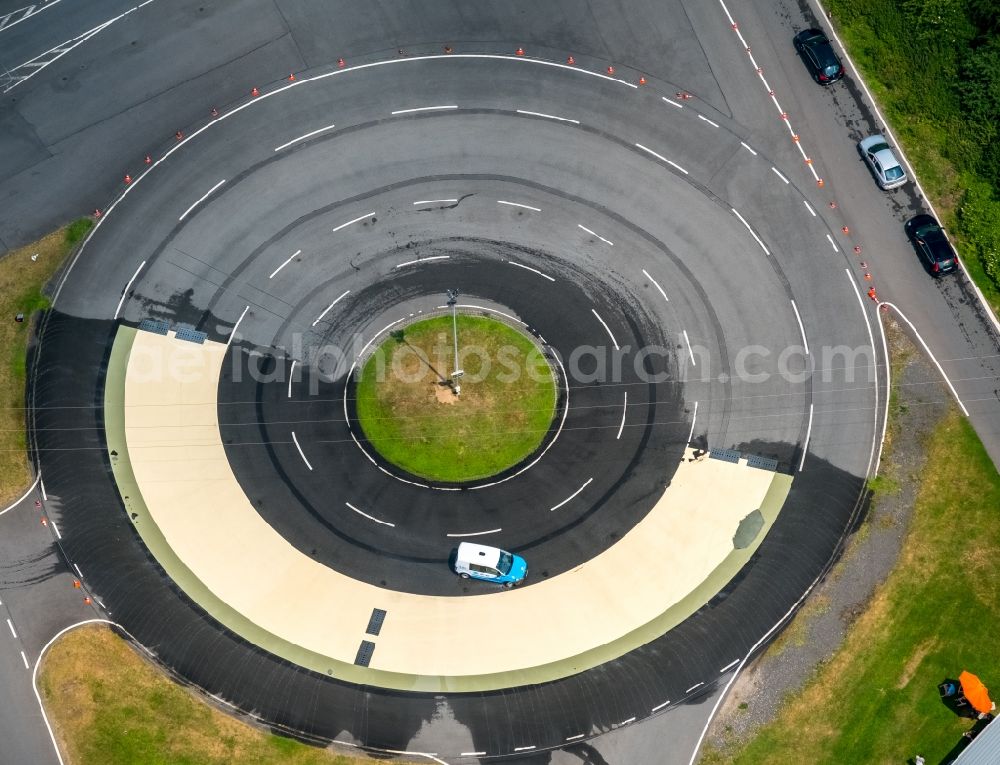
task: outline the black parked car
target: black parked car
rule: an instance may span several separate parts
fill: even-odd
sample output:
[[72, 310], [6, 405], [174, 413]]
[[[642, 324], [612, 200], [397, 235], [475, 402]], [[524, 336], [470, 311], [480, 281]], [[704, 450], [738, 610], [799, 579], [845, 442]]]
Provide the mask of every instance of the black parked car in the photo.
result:
[[814, 80], [822, 85], [826, 85], [841, 79], [844, 74], [843, 66], [834, 51], [829, 40], [820, 29], [808, 29], [798, 33], [794, 38], [794, 46], [809, 69]]
[[939, 223], [929, 214], [921, 214], [911, 219], [904, 224], [904, 230], [932, 274], [937, 276], [957, 270], [959, 266], [958, 258]]

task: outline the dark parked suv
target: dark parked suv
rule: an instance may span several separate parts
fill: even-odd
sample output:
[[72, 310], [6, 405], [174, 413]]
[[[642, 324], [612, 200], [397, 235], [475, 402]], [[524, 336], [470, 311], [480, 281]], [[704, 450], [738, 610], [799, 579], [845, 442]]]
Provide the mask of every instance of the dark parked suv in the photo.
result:
[[844, 74], [844, 69], [839, 59], [833, 50], [829, 40], [820, 29], [808, 29], [798, 33], [794, 38], [794, 46], [809, 69], [814, 80], [822, 85], [826, 85], [841, 79]]
[[937, 276], [957, 270], [959, 266], [957, 257], [943, 230], [935, 219], [931, 215], [921, 214], [911, 219], [904, 224], [904, 230], [932, 274]]

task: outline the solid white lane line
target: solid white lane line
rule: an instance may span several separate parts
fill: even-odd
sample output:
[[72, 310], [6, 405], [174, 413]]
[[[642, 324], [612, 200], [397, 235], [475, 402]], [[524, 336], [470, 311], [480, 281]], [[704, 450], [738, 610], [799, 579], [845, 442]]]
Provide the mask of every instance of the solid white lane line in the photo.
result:
[[[18, 505], [31, 494], [40, 483], [41, 475], [39, 474], [31, 485], [20, 498], [16, 500], [0, 512], [0, 516], [8, 512]], [[43, 494], [43, 499], [45, 499], [44, 492]]]
[[297, 360], [293, 359], [290, 368], [288, 384], [288, 393], [287, 397], [291, 399], [292, 391], [292, 385], [294, 377], [294, 372]]
[[826, 237], [828, 240], [834, 251], [835, 252], [839, 252], [839, 250], [831, 235], [827, 232]]
[[20, 653], [23, 662], [26, 669], [30, 669], [30, 665], [26, 656], [23, 650]]
[[747, 229], [764, 252], [768, 255], [771, 255], [768, 249], [747, 221], [735, 208], [731, 208], [732, 211], [739, 219]]
[[648, 153], [658, 159], [670, 165], [684, 174], [688, 176], [689, 172], [679, 165], [656, 152], [641, 144], [637, 143], [634, 146]]
[[13, 638], [17, 638], [18, 637], [14, 627], [10, 618], [7, 618], [6, 621]]
[[795, 300], [791, 300], [791, 304], [797, 320], [803, 342], [803, 346], [805, 350], [805, 354], [809, 356], [809, 348], [802, 320], [798, 309]]
[[700, 682], [686, 690], [685, 693], [689, 693], [695, 689], [696, 689], [701, 686], [704, 685], [704, 682]]
[[117, 319], [121, 310], [128, 293], [143, 267], [145, 266], [146, 262], [144, 259], [140, 264], [130, 280], [129, 280], [116, 308], [113, 319]]
[[592, 312], [605, 329], [610, 337], [616, 351], [621, 349], [620, 348], [616, 340], [609, 327], [596, 311], [597, 310], [592, 309]]
[[687, 443], [690, 444], [693, 439], [694, 432], [698, 409], [698, 401], [694, 401], [694, 407], [691, 426]]
[[412, 203], [414, 206], [418, 206], [431, 204], [442, 203], [456, 203], [460, 200], [456, 199], [436, 199], [434, 200], [426, 200], [416, 201]]
[[379, 524], [395, 528], [395, 524], [388, 522], [380, 520], [360, 510], [351, 504], [347, 502], [345, 504], [348, 508], [361, 515]]
[[296, 257], [301, 254], [302, 250], [300, 249], [294, 253], [280, 265], [269, 275], [269, 279], [273, 279], [282, 269]]
[[347, 222], [339, 225], [331, 230], [332, 232], [336, 232], [349, 226], [353, 224], [374, 216], [375, 212], [374, 211], [358, 217]]
[[615, 440], [620, 440], [624, 427], [626, 419], [627, 411], [627, 391], [624, 395], [624, 400], [622, 418], [621, 423]]
[[391, 114], [395, 116], [396, 115], [413, 113], [430, 111], [449, 110], [454, 110], [458, 108], [457, 105], [443, 105], [441, 106], [434, 106], [414, 108], [392, 111]]
[[333, 129], [336, 125], [332, 124], [331, 125], [312, 131], [290, 141], [275, 148], [274, 151], [277, 152], [296, 143], [307, 139], [318, 134], [328, 130]]
[[817, 217], [817, 214], [811, 205], [805, 200], [803, 200], [803, 204], [805, 205], [807, 209], [813, 217]]
[[668, 700], [656, 706], [651, 709], [651, 713], [654, 713], [668, 706], [671, 702]]
[[885, 302], [881, 304], [887, 305], [894, 310], [905, 321], [919, 341], [927, 354], [935, 365], [965, 416], [969, 418], [969, 413], [943, 368], [911, 321], [906, 316], [896, 305], [892, 303]]
[[538, 270], [524, 264], [519, 263], [514, 261], [506, 261], [512, 265], [533, 272], [538, 275], [543, 277], [548, 280], [554, 282], [555, 279]]
[[568, 742], [578, 740], [584, 738], [586, 734], [579, 734], [565, 738], [565, 741]]
[[802, 471], [806, 457], [809, 441], [810, 439], [813, 420], [814, 405], [810, 402], [810, 406], [807, 430], [802, 449], [802, 454], [798, 468], [798, 472]]
[[519, 203], [502, 200], [497, 200], [498, 204], [521, 208], [537, 212], [541, 212], [540, 208], [535, 207]]
[[308, 460], [305, 455], [297, 439], [297, 437], [294, 431], [291, 432], [293, 441], [300, 455], [308, 469], [312, 472], [313, 468]]
[[669, 299], [663, 289], [657, 281], [644, 269], [642, 269], [642, 273], [646, 276], [657, 289], [666, 301], [669, 302]]
[[587, 233], [599, 239], [610, 246], [614, 246], [614, 243], [603, 237], [597, 234], [593, 231], [586, 227], [581, 224], [578, 224], [578, 227]]
[[579, 120], [565, 118], [557, 116], [518, 109], [517, 113], [529, 116], [533, 116], [571, 123], [579, 125], [580, 124]]
[[778, 169], [772, 166], [771, 169], [785, 184], [789, 184], [790, 182]]
[[746, 143], [741, 141], [741, 145], [747, 150], [754, 156], [758, 156], [758, 153]]
[[593, 477], [587, 479], [581, 487], [567, 498], [550, 509], [550, 512], [557, 510], [572, 500], [582, 492], [593, 480]]
[[720, 127], [718, 123], [715, 122], [700, 114], [697, 116], [702, 120], [706, 122], [716, 128]]
[[450, 533], [446, 535], [447, 537], [454, 538], [478, 536], [500, 532], [503, 528], [497, 528], [495, 529], [487, 530], [483, 531], [466, 533]]
[[696, 366], [696, 363], [692, 348], [686, 330], [682, 330], [683, 335], [689, 354], [691, 360], [692, 366]]
[[56, 523], [55, 520], [50, 518], [49, 521], [52, 527], [56, 534], [57, 538], [61, 540], [62, 538]]
[[177, 220], [181, 221], [196, 207], [227, 181], [223, 179], [214, 186], [186, 210], [181, 215]]
[[399, 268], [419, 263], [441, 260], [451, 258], [447, 255], [443, 255], [439, 256], [434, 256], [423, 258], [418, 258], [418, 259], [397, 264], [394, 268]]
[[334, 306], [348, 294], [350, 293], [350, 290], [345, 290], [342, 294], [335, 299], [330, 305], [328, 305], [312, 324], [311, 326], [315, 327], [327, 314]]
[[237, 330], [240, 324], [249, 310], [249, 306], [246, 306], [240, 316], [236, 323], [233, 327], [230, 333], [226, 343], [226, 347], [228, 348], [232, 342], [236, 335]]
[[740, 660], [736, 659], [719, 670], [720, 675], [738, 664]]
[[[867, 328], [870, 344], [874, 354], [875, 350], [874, 338], [871, 321], [859, 288], [849, 268], [845, 268], [844, 271], [854, 291]], [[873, 437], [869, 460], [865, 475], [869, 476], [874, 461], [879, 429], [877, 421], [873, 428]], [[879, 406], [878, 365], [877, 358], [874, 367], [876, 380], [874, 388], [875, 400], [874, 412], [878, 413]]]

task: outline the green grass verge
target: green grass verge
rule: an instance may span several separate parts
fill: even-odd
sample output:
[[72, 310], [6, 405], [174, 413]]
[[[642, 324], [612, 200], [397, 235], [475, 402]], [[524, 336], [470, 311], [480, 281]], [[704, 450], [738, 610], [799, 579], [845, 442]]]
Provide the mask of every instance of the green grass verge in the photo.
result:
[[[970, 97], [968, 71], [983, 59], [989, 37], [975, 26], [984, 23], [964, 3], [951, 0], [936, 2], [885, 0], [827, 0], [835, 27], [874, 95], [950, 234], [957, 240], [964, 268], [981, 290], [995, 313], [1000, 314], [1000, 190], [994, 184], [1000, 173], [987, 174], [997, 154], [993, 146], [1000, 130], [1000, 117], [993, 116], [987, 97]], [[969, 109], [970, 99], [981, 108]]]
[[355, 389], [358, 420], [369, 443], [383, 458], [414, 475], [441, 482], [463, 482], [491, 476], [522, 461], [539, 447], [552, 422], [556, 401], [556, 384], [549, 365], [530, 338], [497, 319], [464, 315], [457, 317], [464, 375], [461, 379], [461, 395], [457, 397], [440, 381], [451, 373], [454, 363], [452, 317], [442, 316], [418, 322], [389, 337], [364, 365]]
[[61, 637], [44, 658], [39, 680], [40, 692], [70, 765], [295, 765], [374, 765], [375, 760], [344, 756], [264, 732], [210, 706], [142, 659], [128, 644], [105, 626], [84, 626]]
[[927, 472], [923, 475], [900, 560], [884, 584], [878, 588], [866, 612], [856, 621], [840, 649], [808, 681], [803, 691], [788, 699], [776, 718], [746, 744], [705, 751], [702, 765], [807, 762], [815, 765], [851, 763], [905, 763], [918, 752], [930, 762], [942, 761], [972, 723], [957, 717], [940, 702], [936, 684], [966, 668], [979, 674], [986, 684], [1000, 688], [1000, 645], [995, 637], [995, 625], [1000, 622], [1000, 585], [993, 573], [1000, 556], [1000, 524], [996, 523], [1000, 499], [1000, 477], [969, 423], [952, 410], [935, 430], [928, 444]]
[[[89, 218], [83, 218], [29, 245], [9, 252], [0, 259], [0, 508], [17, 497], [31, 481], [27, 455], [25, 412], [26, 348], [30, 336], [32, 320], [36, 313], [49, 307], [49, 300], [43, 291], [44, 286], [58, 270], [68, 254], [94, 224]], [[19, 313], [26, 315], [23, 323], [14, 322], [14, 316]]]

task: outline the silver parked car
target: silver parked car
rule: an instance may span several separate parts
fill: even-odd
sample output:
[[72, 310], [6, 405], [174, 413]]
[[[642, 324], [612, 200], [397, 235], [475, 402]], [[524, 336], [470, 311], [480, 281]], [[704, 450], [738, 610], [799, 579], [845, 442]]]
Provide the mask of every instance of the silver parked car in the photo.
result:
[[906, 183], [908, 179], [905, 172], [883, 136], [878, 134], [867, 137], [858, 143], [858, 148], [864, 160], [874, 174], [878, 185], [884, 190], [896, 188]]

